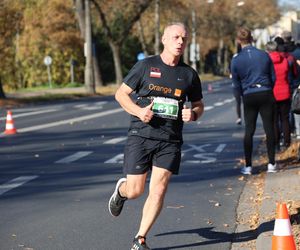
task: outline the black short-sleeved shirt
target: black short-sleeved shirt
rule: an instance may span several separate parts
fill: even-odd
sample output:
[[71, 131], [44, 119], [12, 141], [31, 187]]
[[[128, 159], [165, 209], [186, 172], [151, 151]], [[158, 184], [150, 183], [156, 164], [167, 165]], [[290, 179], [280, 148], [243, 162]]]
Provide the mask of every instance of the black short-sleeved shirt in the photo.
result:
[[139, 106], [144, 107], [150, 104], [152, 100], [148, 97], [164, 97], [178, 100], [179, 108], [178, 118], [175, 120], [154, 116], [149, 123], [143, 123], [137, 116], [131, 116], [131, 122], [129, 130], [129, 135], [133, 135], [172, 142], [182, 142], [182, 132], [183, 124], [181, 112], [183, 105], [186, 100], [193, 102], [200, 101], [202, 98], [202, 90], [200, 78], [195, 70], [181, 61], [175, 66], [165, 65], [159, 55], [150, 57], [136, 63], [129, 73], [124, 79], [123, 82], [135, 91], [138, 97], [137, 102]]

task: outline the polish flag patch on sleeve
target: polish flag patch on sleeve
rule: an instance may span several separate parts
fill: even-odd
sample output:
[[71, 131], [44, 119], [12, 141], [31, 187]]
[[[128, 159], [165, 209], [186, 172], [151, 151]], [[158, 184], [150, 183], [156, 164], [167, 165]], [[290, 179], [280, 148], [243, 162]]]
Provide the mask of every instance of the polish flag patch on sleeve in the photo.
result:
[[150, 70], [150, 77], [159, 78], [161, 77], [161, 72], [159, 68], [157, 68], [151, 67]]

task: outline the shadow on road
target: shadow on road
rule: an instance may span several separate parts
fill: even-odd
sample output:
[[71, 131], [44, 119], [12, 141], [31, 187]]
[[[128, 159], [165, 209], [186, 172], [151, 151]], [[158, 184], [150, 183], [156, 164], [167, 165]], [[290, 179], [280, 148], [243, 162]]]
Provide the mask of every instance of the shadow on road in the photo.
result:
[[[213, 231], [214, 227], [207, 227], [205, 228], [191, 229], [187, 230], [177, 231], [160, 234], [156, 235], [157, 236], [171, 235], [182, 234], [198, 234], [201, 239], [204, 238], [209, 240], [188, 244], [184, 244], [175, 246], [171, 246], [164, 248], [154, 248], [153, 250], [181, 249], [182, 248], [187, 249], [191, 247], [195, 247], [199, 246], [216, 244], [220, 243], [229, 242], [247, 242], [253, 240], [257, 238], [257, 229], [250, 230], [238, 233], [233, 233], [221, 232]], [[263, 232], [273, 230], [274, 220], [273, 220], [260, 225], [264, 229], [260, 231]]]

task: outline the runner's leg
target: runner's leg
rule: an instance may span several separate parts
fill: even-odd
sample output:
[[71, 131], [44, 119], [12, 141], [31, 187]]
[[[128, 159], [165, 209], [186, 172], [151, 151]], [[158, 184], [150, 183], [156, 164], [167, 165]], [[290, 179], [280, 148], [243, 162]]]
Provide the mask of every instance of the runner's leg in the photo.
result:
[[147, 173], [143, 173], [145, 174], [133, 175], [126, 175], [127, 181], [123, 183], [122, 184], [119, 189], [119, 192], [122, 197], [125, 197], [129, 199], [133, 199], [137, 198], [141, 195], [143, 194], [146, 180], [147, 176]]
[[160, 213], [163, 205], [165, 194], [166, 193], [169, 181], [172, 174], [171, 172], [165, 169], [153, 166], [151, 178], [149, 188], [149, 194], [144, 205], [140, 227], [137, 235], [146, 236], [150, 229], [153, 224]]

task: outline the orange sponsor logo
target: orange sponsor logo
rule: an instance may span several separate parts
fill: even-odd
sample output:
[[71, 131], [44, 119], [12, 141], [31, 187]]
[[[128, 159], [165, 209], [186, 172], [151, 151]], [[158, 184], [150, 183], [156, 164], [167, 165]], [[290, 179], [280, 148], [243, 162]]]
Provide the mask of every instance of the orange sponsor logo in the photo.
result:
[[171, 88], [159, 86], [160, 85], [149, 84], [149, 90], [153, 91], [154, 89], [154, 91], [163, 92], [164, 94], [168, 94], [172, 92], [172, 89]]
[[174, 95], [178, 97], [180, 97], [182, 92], [180, 89], [175, 89], [175, 91]]

